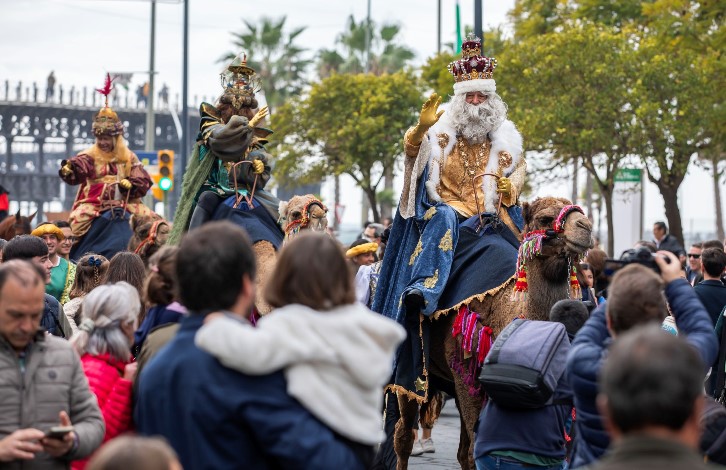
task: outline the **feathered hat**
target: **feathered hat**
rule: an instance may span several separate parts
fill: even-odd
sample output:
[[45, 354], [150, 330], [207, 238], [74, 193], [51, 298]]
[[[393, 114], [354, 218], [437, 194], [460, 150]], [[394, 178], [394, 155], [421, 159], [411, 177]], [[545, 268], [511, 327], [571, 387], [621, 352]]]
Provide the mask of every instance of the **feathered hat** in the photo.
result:
[[233, 107], [237, 109], [244, 107], [256, 107], [255, 102], [255, 94], [259, 89], [259, 78], [255, 70], [247, 65], [247, 57], [245, 53], [241, 59], [237, 56], [230, 65], [226, 67], [220, 75], [223, 92], [220, 101], [224, 99], [228, 100]]
[[108, 73], [107, 74], [104, 87], [96, 90], [105, 97], [105, 105], [94, 117], [92, 127], [94, 136], [106, 135], [115, 136], [123, 134], [124, 130], [124, 126], [115, 111], [110, 108], [108, 104], [108, 97], [113, 87], [112, 83], [113, 81]]
[[454, 95], [460, 95], [472, 92], [496, 92], [496, 84], [493, 78], [493, 72], [497, 65], [497, 59], [486, 57], [482, 55], [482, 40], [473, 34], [469, 34], [462, 45], [462, 58], [449, 64], [447, 68], [449, 72], [453, 75], [455, 80], [454, 89]]

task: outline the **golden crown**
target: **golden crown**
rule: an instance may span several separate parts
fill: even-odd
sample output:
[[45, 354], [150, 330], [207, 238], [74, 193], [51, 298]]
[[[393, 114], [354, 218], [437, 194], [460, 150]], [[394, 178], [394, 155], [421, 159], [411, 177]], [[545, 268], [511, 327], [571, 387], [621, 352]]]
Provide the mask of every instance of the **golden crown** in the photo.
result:
[[478, 79], [492, 79], [494, 70], [497, 66], [497, 60], [494, 58], [486, 57], [481, 55], [482, 45], [481, 39], [470, 33], [462, 45], [462, 58], [450, 63], [447, 68], [450, 73], [454, 76], [455, 82], [459, 82]]
[[220, 78], [223, 89], [223, 96], [229, 97], [234, 107], [238, 109], [246, 105], [248, 106], [252, 103], [255, 93], [260, 89], [259, 78], [255, 70], [247, 65], [247, 57], [245, 53], [241, 60], [238, 55], [232, 62], [220, 75]]

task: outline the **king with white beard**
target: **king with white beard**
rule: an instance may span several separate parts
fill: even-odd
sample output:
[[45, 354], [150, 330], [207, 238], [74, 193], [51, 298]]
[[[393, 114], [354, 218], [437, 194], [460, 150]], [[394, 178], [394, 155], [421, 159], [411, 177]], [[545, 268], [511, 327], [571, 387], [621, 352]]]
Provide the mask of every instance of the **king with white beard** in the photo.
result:
[[440, 106], [442, 100], [435, 93], [423, 104], [418, 123], [406, 132], [404, 140], [405, 151], [404, 186], [379, 279], [378, 287], [372, 308], [411, 327], [412, 341], [400, 349], [398, 363], [413, 361], [413, 370], [403, 374], [397, 369], [394, 390], [413, 392], [420, 399], [426, 396], [428, 385], [426, 370], [426, 322], [419, 323], [421, 315], [428, 316], [451, 311], [505, 283], [515, 271], [516, 253], [523, 223], [518, 198], [525, 180], [526, 166], [522, 153], [522, 136], [507, 118], [507, 107], [497, 93], [493, 75], [497, 59], [481, 56], [481, 40], [472, 35], [463, 43], [461, 59], [451, 63], [448, 68], [454, 77], [454, 96], [450, 102]]

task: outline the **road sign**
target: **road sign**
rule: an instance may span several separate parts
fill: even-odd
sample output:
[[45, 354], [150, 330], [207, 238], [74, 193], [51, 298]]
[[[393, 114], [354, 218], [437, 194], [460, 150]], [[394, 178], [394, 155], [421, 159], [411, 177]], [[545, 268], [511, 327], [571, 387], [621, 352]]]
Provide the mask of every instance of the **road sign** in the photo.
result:
[[150, 165], [158, 165], [158, 153], [155, 151], [150, 152], [144, 151], [133, 151], [137, 156], [143, 165], [146, 167]]
[[618, 171], [615, 177], [615, 182], [641, 183], [642, 179], [642, 169], [632, 168], [623, 168]]

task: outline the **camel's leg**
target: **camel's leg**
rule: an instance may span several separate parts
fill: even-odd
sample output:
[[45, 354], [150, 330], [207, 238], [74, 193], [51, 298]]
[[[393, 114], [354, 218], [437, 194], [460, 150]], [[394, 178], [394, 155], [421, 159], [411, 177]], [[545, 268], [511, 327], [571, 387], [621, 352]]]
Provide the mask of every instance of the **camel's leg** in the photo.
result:
[[408, 461], [412, 451], [414, 442], [413, 429], [418, 409], [418, 402], [407, 397], [403, 394], [398, 394], [398, 399], [400, 418], [395, 428], [394, 437], [394, 447], [397, 457], [397, 470], [406, 470], [408, 467]]
[[256, 289], [255, 294], [255, 305], [259, 313], [262, 315], [269, 313], [272, 309], [268, 303], [264, 300], [264, 292], [275, 266], [276, 260], [276, 253], [272, 244], [267, 241], [258, 241], [252, 246], [255, 254], [257, 266], [255, 284]]
[[460, 423], [461, 427], [459, 447], [457, 454], [457, 458], [463, 470], [475, 470], [475, 466], [473, 454], [475, 439], [475, 426], [481, 410], [483, 401], [481, 396], [471, 396], [469, 393], [469, 388], [458, 374], [454, 373], [454, 380], [457, 398], [457, 403], [460, 415]]

